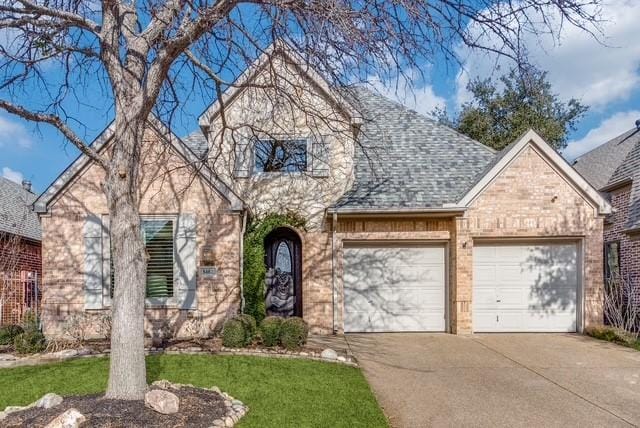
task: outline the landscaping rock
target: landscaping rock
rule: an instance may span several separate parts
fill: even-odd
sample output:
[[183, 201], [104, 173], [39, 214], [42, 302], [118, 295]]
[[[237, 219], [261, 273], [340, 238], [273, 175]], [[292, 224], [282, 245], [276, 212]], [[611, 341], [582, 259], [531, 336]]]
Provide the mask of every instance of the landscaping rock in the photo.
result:
[[45, 428], [78, 428], [82, 423], [86, 421], [86, 417], [80, 413], [77, 409], [71, 408], [61, 414], [51, 421]]
[[0, 361], [13, 361], [18, 359], [18, 357], [12, 354], [0, 353]]
[[179, 398], [174, 394], [165, 390], [151, 390], [145, 394], [145, 404], [152, 409], [161, 414], [170, 414], [177, 413], [179, 409]]
[[57, 406], [63, 402], [63, 397], [54, 393], [47, 393], [37, 401], [35, 405], [42, 408], [47, 409]]
[[326, 348], [328, 349], [324, 349], [321, 354], [321, 358], [329, 360], [337, 360], [338, 356], [336, 351], [332, 350], [334, 349]]
[[71, 358], [75, 357], [79, 355], [79, 351], [75, 349], [65, 349], [67, 350], [58, 351], [50, 354], [48, 357], [63, 359]]

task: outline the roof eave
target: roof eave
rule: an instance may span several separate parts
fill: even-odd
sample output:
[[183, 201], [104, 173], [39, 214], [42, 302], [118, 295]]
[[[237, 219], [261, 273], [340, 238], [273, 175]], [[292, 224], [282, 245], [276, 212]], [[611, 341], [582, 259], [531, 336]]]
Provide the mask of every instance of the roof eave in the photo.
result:
[[433, 216], [444, 217], [461, 215], [465, 212], [467, 207], [451, 206], [445, 206], [441, 208], [377, 208], [373, 209], [365, 208], [335, 207], [330, 207], [327, 209], [327, 213], [332, 214], [338, 214], [343, 216], [347, 215], [352, 216], [378, 216], [382, 215], [389, 216], [405, 216], [409, 215], [414, 216]]
[[499, 161], [490, 169], [485, 174], [460, 200], [457, 205], [461, 206], [468, 207], [488, 186], [493, 180], [497, 176], [517, 157], [524, 148], [531, 144], [541, 151], [549, 161], [550, 161], [572, 182], [574, 186], [590, 199], [596, 205], [599, 216], [612, 213], [612, 208], [608, 201], [606, 201], [594, 187], [590, 184], [563, 158], [533, 130], [529, 128], [517, 141]]

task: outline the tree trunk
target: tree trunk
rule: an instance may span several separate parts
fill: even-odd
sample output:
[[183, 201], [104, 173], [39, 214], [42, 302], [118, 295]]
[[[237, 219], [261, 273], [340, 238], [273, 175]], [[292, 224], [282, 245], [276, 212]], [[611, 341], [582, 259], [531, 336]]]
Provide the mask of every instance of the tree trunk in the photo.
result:
[[142, 400], [147, 389], [144, 347], [144, 315], [146, 279], [146, 260], [145, 249], [140, 226], [137, 173], [139, 164], [139, 154], [144, 132], [144, 121], [134, 119], [129, 121], [124, 114], [116, 114], [115, 137], [118, 142], [114, 148], [104, 187], [109, 207], [111, 244], [115, 281], [112, 304], [112, 322], [110, 368], [106, 397], [114, 399]]

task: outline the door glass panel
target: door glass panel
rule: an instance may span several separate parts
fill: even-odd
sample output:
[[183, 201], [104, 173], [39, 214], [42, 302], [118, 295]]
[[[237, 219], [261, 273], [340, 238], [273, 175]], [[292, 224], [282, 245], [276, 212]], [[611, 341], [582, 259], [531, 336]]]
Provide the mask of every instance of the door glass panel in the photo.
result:
[[276, 270], [280, 269], [280, 272], [284, 272], [291, 273], [292, 271], [292, 263], [290, 251], [288, 245], [283, 241], [277, 246], [276, 259], [275, 266]]

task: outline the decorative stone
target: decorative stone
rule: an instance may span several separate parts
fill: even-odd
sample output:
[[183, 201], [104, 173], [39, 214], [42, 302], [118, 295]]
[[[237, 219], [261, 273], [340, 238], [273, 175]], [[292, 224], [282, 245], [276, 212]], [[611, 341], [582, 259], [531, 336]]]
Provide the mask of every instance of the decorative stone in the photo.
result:
[[321, 358], [329, 360], [334, 360], [338, 359], [338, 357], [337, 352], [332, 349], [328, 348], [326, 349], [324, 349], [321, 354]]
[[165, 390], [156, 390], [158, 389], [149, 391], [145, 395], [145, 404], [156, 412], [164, 414], [172, 414], [178, 412], [179, 408], [179, 398], [174, 394]]
[[86, 421], [86, 417], [80, 413], [77, 409], [71, 408], [61, 414], [51, 421], [45, 428], [78, 428], [82, 423]]
[[221, 394], [222, 391], [216, 386], [211, 386], [213, 387], [209, 388], [210, 390], [219, 394]]
[[63, 359], [70, 358], [74, 357], [79, 355], [79, 351], [75, 349], [68, 349], [56, 352], [55, 352], [51, 354], [51, 357]]
[[19, 358], [14, 355], [10, 354], [6, 354], [2, 353], [1, 355], [0, 353], [0, 361], [13, 361], [18, 359]]
[[42, 408], [47, 409], [60, 405], [63, 401], [63, 397], [54, 393], [47, 393], [37, 401], [35, 405]]
[[338, 361], [342, 362], [346, 362], [346, 358], [342, 356], [338, 356], [337, 359]]
[[159, 381], [154, 381], [152, 384], [152, 386], [156, 386], [162, 389], [169, 389], [173, 388], [173, 384], [167, 380], [157, 380]]

